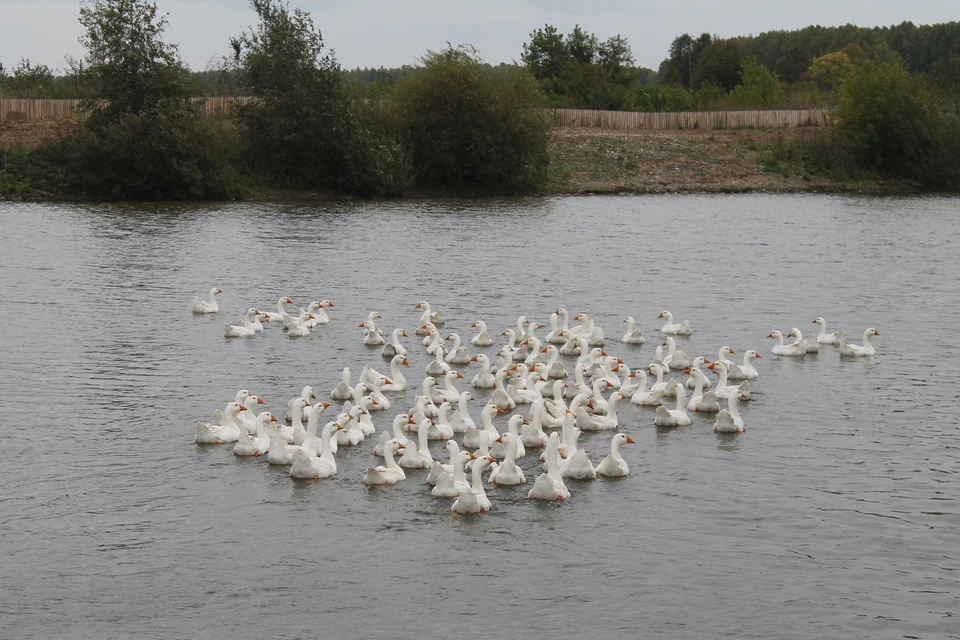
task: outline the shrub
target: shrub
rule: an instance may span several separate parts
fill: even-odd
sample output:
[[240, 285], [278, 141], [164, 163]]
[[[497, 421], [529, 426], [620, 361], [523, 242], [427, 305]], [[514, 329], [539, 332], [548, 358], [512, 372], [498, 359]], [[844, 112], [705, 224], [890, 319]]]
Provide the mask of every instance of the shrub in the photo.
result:
[[511, 68], [497, 75], [484, 69], [475, 51], [466, 46], [458, 48], [449, 47], [439, 52], [430, 52], [423, 58], [423, 73], [402, 79], [396, 87], [395, 103], [401, 122], [402, 140], [411, 151], [419, 184], [453, 187], [467, 186], [511, 190], [525, 190], [535, 188], [545, 180], [548, 161], [547, 148], [550, 120], [540, 109], [545, 101], [534, 79], [525, 69]]

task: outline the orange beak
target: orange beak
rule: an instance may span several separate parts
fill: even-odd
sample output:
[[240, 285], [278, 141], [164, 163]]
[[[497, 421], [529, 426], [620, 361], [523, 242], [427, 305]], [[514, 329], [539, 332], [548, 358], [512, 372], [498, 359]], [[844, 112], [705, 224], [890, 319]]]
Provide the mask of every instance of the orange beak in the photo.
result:
[[627, 436], [626, 442], [631, 444], [635, 444], [636, 442], [629, 436]]
[[328, 305], [331, 307], [333, 307], [335, 306], [333, 302], [332, 301], [328, 301]]
[[462, 373], [458, 372], [457, 373], [457, 378], [459, 379], [463, 379], [465, 377]]
[[773, 338], [773, 333], [771, 332], [772, 333], [768, 334], [767, 338]]
[[404, 366], [410, 366], [407, 358], [405, 357], [402, 363], [403, 363]]
[[271, 422], [276, 422], [278, 421], [276, 417], [275, 416], [271, 416]]
[[730, 354], [736, 354], [736, 351], [731, 348], [729, 351]]
[[471, 328], [475, 328], [477, 327], [477, 323], [475, 322], [473, 322], [470, 326]]
[[262, 398], [258, 398], [257, 403], [258, 404], [266, 404], [264, 400]]
[[757, 352], [756, 358], [761, 359], [762, 359], [762, 355], [758, 353]]
[[606, 352], [603, 350], [601, 350], [601, 355], [604, 356], [608, 356], [607, 352]]
[[246, 411], [247, 409], [246, 407], [241, 405], [240, 407], [240, 411]]
[[816, 324], [817, 322], [818, 321], [815, 320], [811, 321], [812, 323]]
[[477, 362], [478, 358], [478, 356], [476, 355], [470, 358], [470, 362]]
[[663, 313], [661, 313], [658, 315], [658, 319], [664, 318], [663, 317]]
[[692, 373], [692, 369], [691, 368], [687, 368], [683, 370], [683, 373], [689, 375]]
[[880, 336], [880, 332], [878, 330], [874, 330], [874, 335], [879, 336]]
[[711, 364], [707, 366], [707, 368], [713, 370], [715, 369], [716, 363], [711, 363]]
[[409, 337], [407, 333], [404, 331], [400, 334], [404, 337]]
[[417, 303], [415, 306], [415, 308], [420, 309], [418, 308], [422, 308], [420, 303]]

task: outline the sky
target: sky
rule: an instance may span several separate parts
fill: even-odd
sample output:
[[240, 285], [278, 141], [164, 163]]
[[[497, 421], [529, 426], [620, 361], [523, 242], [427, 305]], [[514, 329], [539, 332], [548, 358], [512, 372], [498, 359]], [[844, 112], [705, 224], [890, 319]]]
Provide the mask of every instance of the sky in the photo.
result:
[[[724, 37], [799, 28], [812, 24], [835, 25], [850, 23], [865, 26], [898, 24], [908, 20], [920, 25], [957, 20], [956, 0], [809, 0], [793, 3], [747, 0], [735, 3], [701, 0], [662, 2], [615, 0], [499, 0], [464, 2], [457, 0], [354, 0], [350, 2], [323, 0], [291, 0], [290, 4], [309, 12], [343, 67], [394, 67], [415, 63], [426, 50], [438, 50], [448, 43], [470, 43], [479, 49], [482, 57], [493, 64], [518, 60], [530, 32], [548, 22], [567, 34], [575, 24], [603, 39], [618, 34], [628, 39], [638, 64], [656, 69], [676, 34], [709, 32]], [[11, 69], [22, 57], [60, 70], [67, 55], [81, 57], [84, 51], [78, 41], [82, 31], [77, 19], [79, 3], [75, 0], [0, 0], [0, 63]], [[179, 45], [181, 57], [195, 70], [202, 70], [228, 52], [227, 40], [255, 21], [247, 0], [155, 0], [161, 11], [169, 14], [168, 40]]]

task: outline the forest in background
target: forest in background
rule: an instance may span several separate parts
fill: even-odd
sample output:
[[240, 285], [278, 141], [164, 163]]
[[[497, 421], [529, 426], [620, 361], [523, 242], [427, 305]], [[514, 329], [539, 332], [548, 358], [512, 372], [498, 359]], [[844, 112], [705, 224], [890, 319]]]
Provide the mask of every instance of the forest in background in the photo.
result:
[[[550, 124], [544, 106], [651, 111], [828, 106], [834, 126], [814, 134], [778, 142], [765, 152], [764, 170], [853, 181], [864, 175], [885, 175], [939, 190], [960, 187], [960, 151], [958, 23], [917, 27], [909, 23], [890, 28], [820, 27], [734, 39], [684, 35], [675, 39], [657, 71], [637, 67], [628, 41], [618, 35], [604, 39], [575, 27], [568, 35], [547, 24], [531, 33], [517, 64], [489, 65], [470, 44], [426, 52], [415, 67], [343, 70], [308, 13], [279, 0], [249, 0], [259, 22], [228, 42], [233, 53], [216, 69], [194, 73], [180, 60], [177, 46], [164, 40], [167, 23], [155, 4], [146, 0], [87, 0], [79, 3], [86, 55], [61, 75], [24, 60], [11, 70], [0, 70], [0, 97], [81, 97], [90, 116], [61, 138], [34, 149], [5, 149], [6, 168], [0, 172], [0, 194], [50, 193], [79, 197], [129, 199], [214, 199], [241, 196], [253, 189], [315, 190], [366, 196], [395, 196], [417, 189], [519, 193], [538, 190], [548, 181]], [[202, 118], [194, 98], [203, 95], [251, 96], [257, 100], [235, 106], [229, 117]]]

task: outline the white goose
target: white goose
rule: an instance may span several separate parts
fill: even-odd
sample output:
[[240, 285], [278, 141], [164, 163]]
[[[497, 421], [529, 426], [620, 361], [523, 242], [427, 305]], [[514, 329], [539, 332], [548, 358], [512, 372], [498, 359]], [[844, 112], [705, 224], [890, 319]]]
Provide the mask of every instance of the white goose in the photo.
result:
[[625, 444], [635, 444], [636, 442], [629, 436], [622, 433], [618, 433], [613, 438], [611, 444], [611, 452], [596, 466], [596, 473], [608, 477], [623, 477], [629, 474], [629, 466], [620, 453], [620, 447]]
[[863, 335], [863, 345], [850, 344], [846, 342], [846, 334], [842, 329], [839, 333], [840, 337], [839, 344], [841, 356], [850, 357], [863, 357], [875, 355], [876, 350], [871, 341], [871, 337], [876, 336], [880, 336], [880, 332], [873, 328], [867, 328]]
[[211, 289], [209, 296], [209, 301], [203, 301], [196, 295], [193, 300], [192, 312], [196, 314], [202, 314], [217, 313], [219, 309], [215, 296], [223, 292], [218, 286]]
[[728, 378], [731, 380], [756, 380], [759, 376], [757, 369], [751, 364], [754, 359], [763, 359], [760, 354], [754, 350], [749, 350], [744, 353], [742, 365], [733, 364], [727, 366], [728, 370]]
[[505, 456], [503, 460], [490, 474], [489, 481], [495, 485], [512, 485], [525, 484], [526, 480], [522, 470], [515, 464], [519, 448], [522, 444], [517, 436], [512, 432], [508, 432], [500, 437], [497, 442], [505, 445]]
[[545, 412], [544, 400], [541, 398], [534, 402], [531, 414], [533, 418], [524, 424], [520, 437], [520, 442], [526, 447], [533, 447], [540, 448], [545, 447], [548, 439], [543, 429], [543, 425], [542, 418]]
[[435, 355], [435, 359], [430, 362], [425, 370], [428, 376], [443, 376], [451, 371], [451, 367], [444, 360], [445, 351], [442, 345], [436, 349]]
[[314, 316], [314, 324], [318, 325], [321, 324], [329, 324], [330, 319], [325, 309], [335, 307], [334, 303], [329, 300], [325, 299], [320, 301], [316, 309], [312, 310], [311, 312]]
[[407, 355], [407, 351], [399, 341], [400, 337], [409, 337], [407, 333], [401, 328], [396, 328], [392, 333], [390, 342], [385, 345], [381, 352], [381, 356], [387, 358], [391, 358], [397, 355]]
[[351, 370], [346, 366], [342, 371], [341, 380], [338, 384], [330, 393], [330, 397], [335, 400], [346, 400], [352, 397], [354, 393], [354, 388], [350, 385], [351, 377]]
[[[508, 420], [507, 434], [513, 434], [517, 441], [517, 448], [516, 457], [521, 458], [525, 457], [526, 453], [524, 445], [520, 440], [519, 431], [520, 425], [528, 423], [530, 421], [519, 415], [514, 415]], [[502, 435], [490, 440], [491, 446], [490, 455], [496, 459], [503, 459], [507, 454], [506, 445], [502, 439]]]
[[545, 338], [545, 342], [556, 345], [557, 344], [564, 344], [569, 337], [568, 332], [558, 326], [559, 317], [559, 310], [551, 314], [549, 321], [551, 330]]
[[[571, 422], [567, 454], [566, 459], [560, 462], [560, 474], [562, 478], [570, 478], [580, 480], [594, 480], [596, 476], [595, 468], [584, 450], [577, 447], [577, 441], [581, 432], [579, 428], [573, 427]], [[565, 421], [564, 432], [568, 429]]]
[[469, 326], [472, 328], [477, 328], [479, 333], [471, 338], [471, 344], [482, 347], [487, 347], [492, 346], [493, 342], [488, 333], [487, 325], [482, 321], [476, 321]]
[[816, 338], [818, 343], [822, 344], [839, 345], [840, 339], [840, 332], [826, 333], [826, 320], [822, 317], [817, 317], [811, 323], [819, 325], [819, 332]]
[[409, 469], [420, 469], [432, 466], [433, 460], [429, 450], [429, 444], [428, 439], [431, 422], [429, 419], [425, 419], [419, 423], [418, 432], [418, 442], [417, 447], [410, 446], [406, 446], [402, 456], [398, 462], [399, 466]]
[[615, 429], [618, 425], [617, 408], [620, 401], [626, 397], [622, 392], [614, 392], [610, 397], [605, 410], [605, 415], [600, 415], [590, 416], [590, 421], [588, 425], [580, 424], [581, 428], [588, 431], [595, 431]]
[[468, 401], [474, 399], [473, 395], [466, 391], [460, 393], [458, 400], [458, 406], [451, 418], [450, 423], [454, 433], [463, 433], [469, 428], [476, 428], [476, 425], [469, 413]]
[[742, 396], [738, 395], [732, 395], [728, 397], [728, 408], [719, 412], [713, 428], [713, 432], [724, 433], [739, 433], [744, 431], [744, 423], [738, 412], [737, 405]]
[[546, 347], [541, 348], [540, 352], [547, 354], [547, 360], [546, 365], [548, 377], [552, 379], [562, 379], [568, 377], [568, 373], [563, 364], [559, 359], [560, 355], [557, 347], [551, 344]]
[[293, 304], [292, 298], [287, 297], [281, 297], [278, 302], [278, 309], [277, 313], [267, 312], [263, 312], [262, 314], [264, 321], [273, 322], [282, 322], [285, 314], [288, 315], [285, 308], [285, 304]]
[[238, 441], [241, 429], [238, 417], [241, 411], [247, 411], [246, 407], [236, 402], [232, 402], [227, 405], [223, 414], [225, 424], [219, 425], [197, 421], [196, 426], [195, 443], [200, 444], [211, 444], [232, 443]]
[[420, 322], [423, 324], [430, 322], [437, 326], [443, 326], [445, 322], [444, 312], [440, 311], [433, 312], [429, 303], [425, 301], [421, 301], [414, 307], [418, 309], [422, 309], [422, 313]]
[[684, 351], [677, 349], [676, 342], [673, 337], [667, 336], [663, 343], [667, 348], [668, 352], [664, 358], [664, 361], [670, 369], [681, 370], [689, 367], [689, 361]]
[[474, 456], [468, 452], [459, 450], [452, 460], [452, 472], [448, 472], [444, 471], [438, 475], [434, 488], [431, 491], [431, 495], [435, 497], [448, 498], [454, 498], [459, 496], [463, 492], [472, 492], [470, 484], [466, 479], [464, 471], [464, 464]]
[[628, 317], [622, 321], [627, 323], [627, 329], [621, 341], [626, 344], [643, 345], [645, 342], [641, 329], [637, 326], [633, 317]]
[[253, 319], [261, 313], [256, 308], [250, 308], [245, 314], [240, 325], [232, 325], [224, 324], [224, 336], [229, 338], [234, 337], [247, 337], [254, 336], [257, 332], [253, 323]]
[[405, 446], [392, 439], [385, 444], [384, 450], [385, 466], [369, 467], [363, 479], [363, 485], [391, 485], [406, 479], [404, 471], [394, 460], [394, 455]]
[[506, 376], [506, 370], [500, 368], [494, 377], [495, 379], [494, 391], [491, 401], [497, 408], [503, 411], [511, 411], [516, 409], [516, 403], [508, 394], [504, 386], [504, 380]]
[[749, 384], [746, 380], [742, 382], [737, 386], [731, 386], [727, 384], [728, 378], [728, 370], [725, 364], [719, 361], [710, 364], [707, 368], [714, 371], [718, 374], [718, 381], [714, 391], [715, 395], [722, 400], [732, 395], [742, 394], [745, 399], [750, 397]]
[[[660, 384], [662, 377], [662, 372], [657, 378], [656, 388], [648, 388], [648, 379], [645, 370], [638, 370], [633, 373], [640, 378], [640, 387], [631, 397], [631, 402], [638, 405], [652, 407], [662, 405], [663, 397], [663, 392], [666, 386]], [[649, 369], [663, 371], [659, 366], [654, 367], [652, 365]]]
[[795, 343], [787, 345], [784, 344], [784, 337], [780, 331], [775, 330], [766, 337], [775, 339], [776, 343], [772, 349], [772, 354], [784, 357], [803, 357], [807, 354], [804, 345]]
[[391, 371], [390, 377], [380, 376], [386, 381], [380, 386], [380, 390], [384, 392], [400, 392], [406, 389], [407, 382], [405, 377], [400, 369], [400, 366], [410, 367], [409, 360], [405, 356], [398, 354], [392, 358], [390, 365]]
[[488, 443], [496, 440], [500, 435], [492, 421], [493, 416], [497, 415], [500, 411], [494, 404], [489, 404], [483, 407], [481, 415], [482, 429], [470, 428], [466, 429], [462, 443], [463, 448], [477, 448], [482, 446], [484, 442]]
[[450, 350], [449, 354], [447, 355], [446, 362], [457, 365], [465, 365], [470, 363], [470, 357], [464, 346], [462, 346], [460, 336], [456, 333], [446, 336], [445, 340], [452, 340], [453, 343]]
[[318, 457], [311, 456], [302, 448], [293, 453], [290, 477], [298, 479], [318, 479], [334, 476], [337, 472], [337, 467], [331, 446], [331, 437], [333, 432], [342, 427], [331, 421], [324, 428], [321, 433], [321, 451]]
[[658, 319], [664, 319], [664, 324], [661, 328], [661, 333], [669, 335], [673, 335], [688, 336], [692, 334], [692, 329], [690, 321], [687, 318], [680, 323], [673, 323], [673, 314], [669, 311], [665, 310], [659, 314]]
[[244, 457], [258, 457], [268, 452], [270, 444], [269, 437], [265, 429], [265, 424], [269, 422], [276, 422], [276, 418], [272, 416], [269, 412], [263, 412], [256, 417], [256, 437], [251, 437], [245, 425], [241, 425], [239, 437], [233, 451], [233, 455]]
[[382, 346], [385, 344], [385, 340], [381, 334], [377, 330], [376, 324], [374, 322], [367, 320], [357, 326], [364, 329], [363, 345], [368, 346]]
[[304, 312], [299, 316], [293, 319], [287, 331], [287, 335], [290, 337], [307, 337], [311, 332], [307, 326], [307, 321], [314, 318], [312, 314], [308, 314]]
[[677, 404], [676, 409], [670, 410], [663, 406], [657, 407], [654, 424], [660, 427], [677, 427], [690, 425], [692, 421], [686, 412], [685, 402], [686, 398], [686, 394], [682, 385], [676, 384], [677, 394]]
[[[707, 358], [701, 357], [696, 357], [689, 367], [690, 371], [689, 377], [686, 383], [686, 387], [689, 389], [695, 388], [697, 381], [695, 375], [692, 373], [695, 371], [703, 373], [700, 367], [711, 363]], [[703, 387], [706, 391], [712, 387], [712, 382], [703, 374]]]
[[383, 457], [386, 443], [393, 439], [399, 444], [405, 446], [409, 445], [414, 446], [403, 433], [403, 428], [409, 423], [410, 419], [408, 414], [399, 414], [393, 419], [392, 432], [383, 431], [373, 453], [374, 457]]
[[451, 512], [460, 514], [475, 513], [482, 513], [490, 510], [493, 507], [486, 495], [482, 485], [482, 474], [490, 464], [492, 459], [487, 457], [475, 459], [472, 471], [472, 485], [469, 491], [462, 491], [451, 507]]
[[570, 498], [570, 494], [559, 472], [559, 453], [558, 449], [560, 436], [555, 432], [550, 435], [546, 449], [546, 456], [547, 470], [536, 478], [533, 486], [528, 493], [528, 499], [539, 499], [549, 501], [557, 501]]
[[316, 396], [313, 387], [308, 385], [304, 387], [299, 395], [289, 400], [287, 404], [287, 410], [285, 416], [285, 420], [288, 420], [292, 419], [292, 408], [297, 399], [300, 398], [306, 400], [309, 404], [310, 400], [316, 399]]
[[425, 481], [428, 484], [435, 485], [441, 473], [452, 474], [454, 470], [454, 462], [455, 456], [459, 454], [461, 450], [455, 440], [448, 440], [442, 448], [448, 452], [450, 463], [444, 464], [435, 460]]
[[692, 377], [690, 379], [695, 381], [695, 385], [693, 393], [690, 400], [687, 405], [687, 410], [695, 412], [715, 412], [720, 411], [719, 405], [716, 394], [711, 391], [704, 391], [706, 382], [708, 382], [704, 373], [698, 369], [689, 368], [683, 371]]

